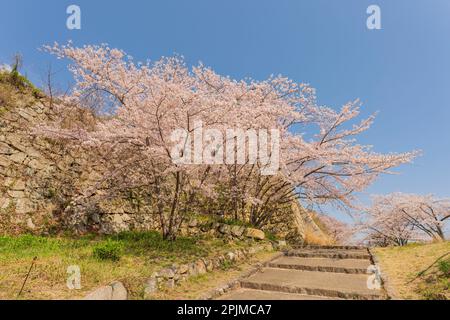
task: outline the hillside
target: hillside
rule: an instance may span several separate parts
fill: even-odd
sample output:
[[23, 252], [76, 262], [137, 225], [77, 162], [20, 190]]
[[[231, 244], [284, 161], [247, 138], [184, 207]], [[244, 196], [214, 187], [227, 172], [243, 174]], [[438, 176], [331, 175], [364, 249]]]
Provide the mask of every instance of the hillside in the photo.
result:
[[[450, 241], [428, 244], [413, 244], [401, 247], [376, 248], [374, 251], [380, 261], [381, 271], [387, 275], [389, 284], [398, 298], [407, 299], [450, 299], [450, 255]], [[440, 257], [444, 258], [436, 262]]]

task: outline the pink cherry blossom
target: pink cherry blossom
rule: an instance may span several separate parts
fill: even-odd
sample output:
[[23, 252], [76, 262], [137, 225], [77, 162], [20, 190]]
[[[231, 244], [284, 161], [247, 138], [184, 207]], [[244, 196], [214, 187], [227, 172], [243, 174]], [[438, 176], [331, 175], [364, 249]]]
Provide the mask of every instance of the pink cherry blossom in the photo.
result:
[[[237, 80], [217, 74], [211, 69], [200, 64], [190, 69], [185, 64], [182, 57], [163, 58], [153, 63], [136, 63], [122, 51], [105, 45], [76, 48], [70, 44], [49, 46], [45, 49], [60, 58], [66, 58], [72, 61], [70, 69], [77, 83], [70, 94], [60, 98], [55, 108], [63, 113], [72, 108], [90, 108], [99, 116], [93, 128], [74, 122], [68, 127], [60, 117], [49, 125], [41, 125], [35, 132], [54, 138], [68, 139], [75, 144], [104, 151], [108, 173], [104, 176], [111, 182], [110, 190], [124, 190], [145, 189], [148, 202], [159, 216], [164, 237], [173, 237], [186, 215], [193, 211], [225, 215], [232, 214], [234, 218], [248, 221], [257, 226], [263, 226], [273, 218], [273, 213], [287, 207], [293, 199], [317, 204], [334, 203], [341, 206], [352, 206], [355, 200], [354, 194], [367, 188], [380, 174], [389, 173], [392, 168], [411, 161], [418, 152], [384, 154], [376, 153], [368, 146], [358, 144], [355, 138], [371, 126], [374, 116], [351, 125], [360, 114], [360, 101], [349, 102], [338, 111], [317, 104], [314, 89], [306, 84], [298, 83], [281, 76], [274, 76], [262, 81], [250, 80]], [[170, 138], [174, 130], [181, 129], [193, 132], [196, 121], [201, 121], [204, 129], [215, 129], [225, 133], [227, 129], [277, 129], [280, 133], [280, 170], [274, 176], [261, 176], [258, 164], [186, 165], [175, 163], [171, 153], [174, 143]], [[100, 183], [80, 196], [85, 198], [97, 192]]]

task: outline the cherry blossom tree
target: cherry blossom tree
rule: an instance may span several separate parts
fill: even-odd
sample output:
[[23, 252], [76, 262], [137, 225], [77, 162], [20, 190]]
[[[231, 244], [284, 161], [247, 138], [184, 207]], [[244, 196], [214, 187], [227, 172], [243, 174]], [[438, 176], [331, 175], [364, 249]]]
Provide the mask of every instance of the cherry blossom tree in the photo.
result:
[[368, 219], [363, 223], [363, 227], [370, 231], [369, 233], [370, 237], [379, 239], [384, 238], [386, 242], [390, 242], [399, 245], [406, 245], [410, 240], [424, 239], [432, 239], [445, 240], [445, 224], [450, 217], [450, 199], [439, 199], [432, 195], [422, 195], [398, 193], [393, 193], [387, 195], [374, 197], [372, 207], [367, 211]]
[[[91, 198], [106, 180], [110, 191], [143, 190], [149, 203], [160, 218], [161, 229], [165, 238], [173, 240], [186, 214], [199, 209], [218, 208], [232, 213], [236, 219], [245, 219], [257, 226], [263, 226], [279, 208], [299, 199], [320, 204], [332, 202], [342, 206], [352, 206], [355, 199], [354, 193], [366, 189], [380, 174], [389, 173], [391, 168], [411, 161], [418, 153], [379, 154], [372, 151], [370, 147], [357, 144], [354, 138], [369, 128], [374, 116], [352, 125], [361, 112], [358, 100], [344, 105], [339, 111], [317, 105], [314, 89], [305, 84], [298, 84], [279, 75], [263, 81], [247, 79], [238, 81], [218, 74], [201, 64], [189, 70], [181, 57], [164, 58], [154, 63], [136, 63], [121, 50], [109, 48], [105, 45], [76, 48], [70, 44], [44, 47], [59, 58], [66, 58], [72, 61], [70, 68], [77, 82], [72, 92], [55, 102], [55, 108], [63, 113], [68, 110], [89, 108], [98, 117], [95, 125], [87, 127], [76, 122], [67, 124], [61, 117], [50, 124], [39, 126], [35, 132], [56, 139], [63, 139], [74, 144], [101, 151], [107, 172], [98, 184], [82, 193], [79, 198]], [[253, 130], [277, 130], [280, 136], [279, 149], [280, 159], [279, 170], [269, 177], [261, 173], [265, 163], [249, 161], [253, 154], [246, 154], [244, 163], [233, 162], [229, 163], [181, 163], [178, 158], [191, 153], [192, 142], [187, 137], [195, 132], [198, 122], [205, 129], [217, 130], [224, 138], [228, 129]], [[179, 141], [173, 141], [173, 133], [178, 130], [187, 132], [183, 149], [173, 152]], [[240, 150], [224, 150], [209, 148], [211, 158], [226, 151], [237, 154]]]
[[380, 203], [375, 200], [374, 204], [368, 211], [364, 218], [364, 220], [356, 225], [356, 229], [360, 232], [365, 235], [364, 242], [367, 242], [372, 245], [381, 246], [395, 245], [396, 246], [403, 246], [412, 240], [418, 239], [420, 235], [414, 227], [401, 215], [391, 214], [393, 213], [385, 208], [384, 204]]
[[325, 214], [318, 214], [318, 218], [321, 223], [325, 229], [326, 234], [332, 238], [335, 243], [340, 244], [348, 244], [352, 243], [353, 239], [354, 231], [355, 231], [352, 225], [342, 222], [335, 218]]

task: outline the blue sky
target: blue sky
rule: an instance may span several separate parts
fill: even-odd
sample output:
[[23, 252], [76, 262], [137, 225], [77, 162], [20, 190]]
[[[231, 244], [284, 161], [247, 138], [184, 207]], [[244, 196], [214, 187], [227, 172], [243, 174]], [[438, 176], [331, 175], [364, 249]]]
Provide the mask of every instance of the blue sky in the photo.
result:
[[[200, 61], [214, 68], [217, 72], [237, 78], [249, 77], [262, 80], [272, 74], [282, 74], [300, 82], [310, 83], [317, 91], [319, 102], [337, 108], [347, 101], [360, 98], [364, 104], [363, 116], [379, 111], [374, 127], [360, 137], [359, 142], [374, 145], [375, 150], [381, 152], [423, 150], [423, 156], [417, 159], [414, 164], [399, 167], [399, 175], [382, 177], [368, 190], [367, 194], [399, 191], [418, 193], [433, 193], [439, 196], [450, 196], [450, 0], [388, 0], [338, 0], [246, 0], [140, 1], [28, 0], [0, 0], [0, 62], [9, 62], [14, 52], [21, 52], [24, 57], [24, 72], [34, 81], [39, 83], [49, 63], [59, 72], [57, 78], [60, 83], [66, 83], [69, 78], [62, 64], [50, 56], [37, 50], [42, 45], [73, 40], [76, 45], [106, 43], [124, 50], [138, 60], [155, 59], [176, 53], [184, 55], [190, 65]], [[71, 4], [80, 5], [82, 13], [82, 30], [71, 31], [66, 28], [66, 7]], [[367, 30], [366, 25], [366, 9], [372, 3], [381, 7], [382, 30]]]

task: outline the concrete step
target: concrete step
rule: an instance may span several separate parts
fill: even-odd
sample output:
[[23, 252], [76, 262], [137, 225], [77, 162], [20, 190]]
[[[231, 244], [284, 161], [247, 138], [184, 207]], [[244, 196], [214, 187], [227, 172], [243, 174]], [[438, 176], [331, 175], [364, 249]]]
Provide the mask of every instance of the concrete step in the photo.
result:
[[250, 289], [241, 288], [224, 295], [217, 300], [335, 300], [327, 297], [305, 295], [301, 294], [269, 291], [266, 291]]
[[310, 271], [333, 272], [337, 273], [358, 274], [367, 274], [367, 269], [372, 263], [366, 259], [343, 259], [321, 258], [307, 258], [292, 256], [283, 256], [267, 264], [268, 267], [284, 269], [290, 269]]
[[241, 287], [247, 289], [251, 289], [280, 292], [317, 296], [324, 296], [332, 298], [353, 299], [383, 299], [381, 291], [368, 289], [367, 284], [368, 275], [358, 274], [343, 274], [326, 272], [308, 271], [293, 270], [274, 268], [264, 268], [261, 272], [241, 281]]
[[370, 260], [371, 257], [367, 249], [350, 249], [352, 250], [340, 249], [293, 249], [285, 252], [285, 256], [293, 256], [309, 258], [323, 258], [346, 259], [363, 259]]
[[327, 245], [298, 245], [294, 245], [293, 248], [298, 249], [332, 249], [351, 250], [363, 250], [368, 248], [361, 246], [347, 246]]

